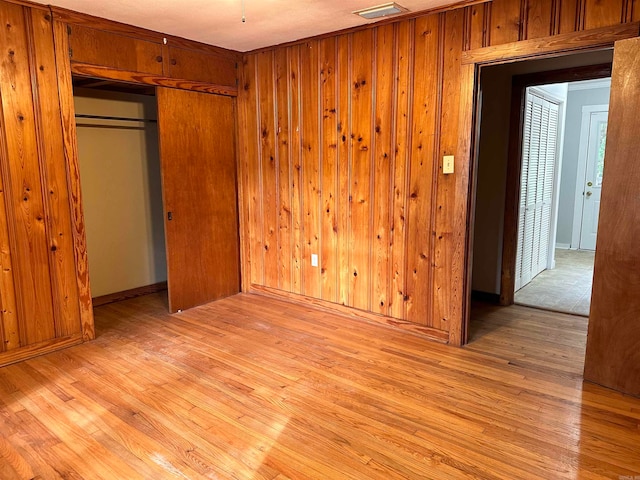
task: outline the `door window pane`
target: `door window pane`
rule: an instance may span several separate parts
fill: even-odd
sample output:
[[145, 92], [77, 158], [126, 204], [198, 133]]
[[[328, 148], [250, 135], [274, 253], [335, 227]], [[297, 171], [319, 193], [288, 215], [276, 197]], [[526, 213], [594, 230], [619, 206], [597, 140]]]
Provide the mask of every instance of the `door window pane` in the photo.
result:
[[602, 184], [603, 173], [604, 163], [604, 157], [606, 141], [607, 127], [607, 122], [599, 122], [598, 131], [598, 141], [597, 145], [598, 147], [596, 165], [596, 186], [601, 186]]

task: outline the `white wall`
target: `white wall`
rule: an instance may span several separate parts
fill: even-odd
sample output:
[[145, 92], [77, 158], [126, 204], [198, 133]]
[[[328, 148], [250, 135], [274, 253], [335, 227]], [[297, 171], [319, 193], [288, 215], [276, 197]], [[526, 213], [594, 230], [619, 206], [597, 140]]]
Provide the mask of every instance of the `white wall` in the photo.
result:
[[529, 61], [483, 68], [481, 75], [482, 103], [480, 135], [478, 150], [477, 187], [475, 218], [472, 281], [472, 290], [496, 294], [500, 294], [500, 280], [505, 202], [505, 194], [508, 148], [510, 125], [509, 126], [512, 76], [516, 75], [612, 62], [612, 50], [583, 54], [577, 54], [561, 58]]
[[[166, 263], [157, 128], [157, 123], [78, 118], [78, 142], [82, 197], [86, 226], [91, 292], [94, 297], [166, 281]], [[156, 120], [156, 97], [76, 89], [75, 94], [76, 114]]]
[[566, 116], [565, 140], [563, 153], [558, 218], [558, 225], [556, 243], [565, 246], [571, 244], [574, 215], [578, 162], [582, 115], [582, 107], [593, 105], [604, 105], [609, 103], [610, 87], [574, 90], [569, 89]]
[[568, 83], [559, 83], [557, 84], [546, 85], [536, 86], [535, 88], [551, 96], [564, 102], [567, 100], [568, 90]]

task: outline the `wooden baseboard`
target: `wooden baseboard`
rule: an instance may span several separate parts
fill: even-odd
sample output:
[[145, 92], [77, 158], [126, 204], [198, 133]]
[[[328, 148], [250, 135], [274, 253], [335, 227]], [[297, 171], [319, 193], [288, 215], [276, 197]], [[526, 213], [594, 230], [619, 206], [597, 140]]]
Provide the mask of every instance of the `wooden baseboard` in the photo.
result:
[[82, 343], [83, 339], [81, 334], [75, 334], [70, 336], [49, 340], [35, 344], [0, 353], [0, 368], [10, 364], [25, 360], [48, 353]]
[[333, 303], [328, 301], [305, 296], [255, 284], [251, 284], [250, 288], [248, 293], [268, 296], [280, 299], [288, 300], [300, 304], [304, 304], [318, 308], [329, 312], [344, 315], [356, 319], [372, 322], [403, 331], [441, 343], [448, 343], [450, 334], [446, 331], [436, 329], [415, 323], [360, 310], [350, 307]]
[[471, 294], [471, 300], [476, 301], [487, 303], [499, 305], [500, 303], [500, 295], [498, 294], [492, 293], [473, 290]]
[[124, 300], [136, 297], [167, 290], [167, 282], [165, 281], [154, 284], [135, 288], [102, 296], [96, 297], [92, 299], [94, 307]]

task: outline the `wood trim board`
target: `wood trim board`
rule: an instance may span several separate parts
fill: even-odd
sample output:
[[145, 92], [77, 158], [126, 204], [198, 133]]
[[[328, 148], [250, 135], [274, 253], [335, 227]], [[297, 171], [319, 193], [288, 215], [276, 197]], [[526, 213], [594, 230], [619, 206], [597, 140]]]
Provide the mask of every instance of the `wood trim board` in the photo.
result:
[[559, 55], [600, 48], [611, 48], [616, 41], [636, 37], [640, 34], [640, 22], [625, 24], [605, 27], [584, 31], [571, 32], [548, 37], [521, 41], [471, 50], [462, 53], [462, 64], [492, 64], [509, 63], [519, 60], [529, 60], [534, 58], [555, 57]]
[[138, 287], [93, 298], [93, 306], [95, 307], [128, 299], [159, 292], [167, 290], [167, 282], [163, 281], [149, 285]]
[[238, 88], [232, 86], [216, 85], [188, 80], [180, 80], [158, 75], [118, 70], [112, 68], [72, 62], [70, 66], [71, 72], [75, 75], [86, 77], [105, 79], [129, 83], [148, 85], [159, 87], [171, 88], [236, 97], [238, 93]]
[[41, 342], [16, 349], [0, 353], [0, 368], [5, 366], [48, 353], [82, 343], [83, 341], [83, 334], [75, 334], [68, 336], [54, 339]]
[[330, 312], [345, 315], [351, 318], [372, 322], [385, 325], [442, 343], [448, 343], [449, 336], [447, 332], [411, 322], [397, 319], [337, 304], [324, 300], [305, 296], [255, 284], [252, 284], [248, 293], [290, 300], [300, 304], [307, 305], [323, 309]]

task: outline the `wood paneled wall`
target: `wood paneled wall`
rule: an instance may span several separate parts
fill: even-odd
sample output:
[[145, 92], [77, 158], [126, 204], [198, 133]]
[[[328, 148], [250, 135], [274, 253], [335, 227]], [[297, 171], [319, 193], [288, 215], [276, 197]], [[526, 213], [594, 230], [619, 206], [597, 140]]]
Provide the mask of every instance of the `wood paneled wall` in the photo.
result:
[[0, 260], [1, 271], [0, 276], [0, 365], [19, 359], [27, 346], [38, 345], [45, 349], [57, 341], [70, 342], [82, 340], [66, 166], [60, 113], [51, 15], [47, 9], [31, 8], [0, 1], [2, 64], [0, 71]]
[[[452, 332], [452, 343], [460, 343], [464, 297], [467, 208], [470, 186], [469, 165], [457, 165], [453, 176], [441, 173], [442, 155], [458, 154], [458, 138], [471, 132], [459, 132], [460, 88], [473, 74], [472, 66], [460, 64], [463, 51], [634, 21], [640, 15], [632, 0], [495, 0], [491, 2], [252, 52], [244, 56], [239, 87], [241, 163], [245, 289], [260, 288], [298, 294], [425, 326], [433, 332]], [[311, 255], [318, 255], [319, 267], [312, 267]]]
[[[440, 153], [434, 132], [442, 128], [442, 83], [431, 73], [440, 71], [447, 41], [461, 43], [462, 12], [454, 12], [444, 17], [432, 16], [254, 54], [246, 57], [241, 80], [249, 132], [256, 134], [244, 142], [247, 179], [246, 192], [251, 195], [248, 212], [251, 282], [431, 326], [430, 302], [424, 302], [432, 284], [433, 224], [432, 199], [437, 166], [432, 160]], [[311, 254], [319, 255], [319, 267], [311, 266]], [[447, 20], [453, 35], [442, 35]]]

